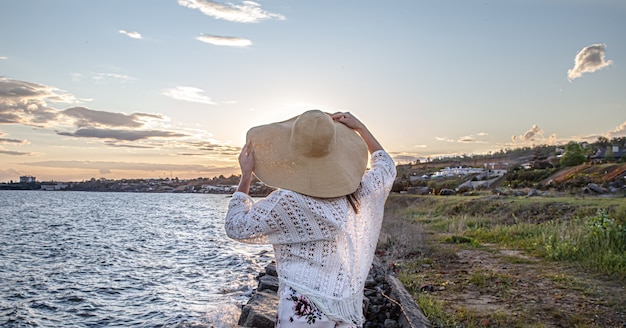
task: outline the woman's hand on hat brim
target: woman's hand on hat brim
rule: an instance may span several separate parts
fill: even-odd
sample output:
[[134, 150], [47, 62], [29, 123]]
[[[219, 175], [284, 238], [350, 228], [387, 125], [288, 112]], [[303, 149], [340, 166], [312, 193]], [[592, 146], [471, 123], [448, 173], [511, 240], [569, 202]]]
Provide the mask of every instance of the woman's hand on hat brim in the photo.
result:
[[352, 129], [357, 130], [357, 131], [364, 128], [364, 127], [363, 123], [359, 121], [356, 117], [349, 112], [338, 112], [331, 115], [334, 121], [341, 123]]
[[237, 191], [239, 191], [248, 194], [250, 187], [252, 179], [252, 174], [254, 167], [255, 162], [254, 159], [254, 153], [251, 147], [249, 140], [242, 148], [241, 152], [238, 158], [239, 163], [241, 171], [241, 179]]
[[238, 159], [242, 174], [248, 173], [252, 173], [252, 172], [254, 168], [255, 161], [254, 160], [254, 153], [253, 149], [251, 149], [250, 141], [248, 141], [242, 148], [241, 152]]
[[338, 112], [331, 115], [334, 121], [342, 123], [348, 127], [356, 131], [363, 139], [366, 143], [368, 147], [369, 152], [372, 153], [379, 150], [383, 150], [382, 146], [367, 128], [364, 124], [349, 112]]

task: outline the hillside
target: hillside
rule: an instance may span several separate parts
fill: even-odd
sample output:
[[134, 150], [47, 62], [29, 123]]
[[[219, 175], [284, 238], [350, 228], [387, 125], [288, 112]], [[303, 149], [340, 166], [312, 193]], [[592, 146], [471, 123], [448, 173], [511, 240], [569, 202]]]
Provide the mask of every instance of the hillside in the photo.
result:
[[[467, 191], [467, 188], [460, 186], [471, 180], [482, 180], [480, 176], [473, 175], [441, 177], [432, 178], [434, 173], [447, 167], [467, 167], [484, 168], [487, 164], [491, 165], [495, 164], [507, 170], [507, 174], [498, 180], [490, 183], [488, 189], [501, 188], [510, 188], [514, 189], [529, 188], [544, 190], [554, 189], [560, 191], [579, 192], [589, 185], [593, 184], [612, 192], [624, 192], [626, 183], [626, 163], [591, 164], [587, 163], [571, 167], [561, 167], [557, 165], [548, 164], [540, 168], [524, 168], [521, 163], [533, 163], [532, 157], [527, 154], [521, 157], [485, 157], [477, 159], [469, 159], [398, 165], [398, 179], [394, 191], [405, 191], [412, 187], [427, 187], [435, 193], [442, 189], [455, 189], [459, 191]], [[549, 162], [544, 160], [544, 164]]]
[[546, 183], [551, 180], [556, 183], [564, 183], [570, 180], [582, 177], [586, 177], [588, 179], [593, 181], [590, 182], [602, 184], [613, 181], [620, 178], [623, 178], [626, 173], [626, 163], [613, 163], [609, 164], [604, 164], [596, 165], [584, 164], [577, 166], [562, 169], [553, 174], [546, 182]]

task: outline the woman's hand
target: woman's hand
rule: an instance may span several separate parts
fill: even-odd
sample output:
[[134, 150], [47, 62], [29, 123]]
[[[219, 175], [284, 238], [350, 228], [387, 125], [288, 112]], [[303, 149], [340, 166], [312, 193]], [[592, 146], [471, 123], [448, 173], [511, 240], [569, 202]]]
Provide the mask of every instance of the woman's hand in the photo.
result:
[[239, 163], [242, 174], [251, 173], [253, 172], [255, 162], [254, 159], [254, 153], [250, 146], [250, 141], [248, 141], [242, 148], [241, 152], [238, 158]]
[[364, 124], [361, 122], [354, 116], [349, 112], [338, 112], [331, 115], [334, 121], [342, 123], [348, 127], [357, 131], [357, 132], [365, 128]]
[[369, 150], [370, 154], [383, 149], [382, 145], [375, 138], [365, 125], [349, 112], [338, 112], [331, 115], [334, 121], [342, 123], [348, 127], [356, 131], [363, 139], [367, 145]]
[[252, 174], [254, 167], [255, 162], [254, 159], [254, 152], [250, 146], [250, 141], [248, 141], [242, 148], [241, 152], [238, 158], [239, 163], [241, 171], [241, 179], [237, 191], [239, 191], [248, 194], [250, 187], [252, 179]]

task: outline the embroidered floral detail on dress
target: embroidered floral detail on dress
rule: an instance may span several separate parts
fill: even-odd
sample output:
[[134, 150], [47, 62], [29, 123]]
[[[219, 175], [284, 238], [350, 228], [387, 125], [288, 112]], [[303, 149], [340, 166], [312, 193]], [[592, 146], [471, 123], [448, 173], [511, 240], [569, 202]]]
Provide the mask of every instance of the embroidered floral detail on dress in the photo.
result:
[[[308, 300], [305, 296], [301, 295], [291, 288], [289, 288], [290, 295], [286, 299], [293, 302], [293, 313], [299, 318], [306, 318], [308, 324], [314, 324], [317, 319], [322, 319], [322, 312], [312, 303]], [[295, 320], [291, 316], [290, 321], [292, 322]]]

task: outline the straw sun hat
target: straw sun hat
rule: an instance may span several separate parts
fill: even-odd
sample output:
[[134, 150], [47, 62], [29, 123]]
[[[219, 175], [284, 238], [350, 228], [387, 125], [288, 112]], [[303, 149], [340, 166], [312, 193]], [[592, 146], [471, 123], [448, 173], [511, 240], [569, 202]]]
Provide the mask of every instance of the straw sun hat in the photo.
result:
[[327, 198], [343, 196], [354, 192], [358, 187], [366, 168], [368, 155], [367, 145], [357, 133], [343, 124], [333, 120], [330, 115], [319, 110], [311, 110], [285, 121], [254, 127], [249, 130], [246, 137], [254, 151], [255, 168], [254, 173], [261, 181], [270, 186], [287, 189], [311, 196]]

